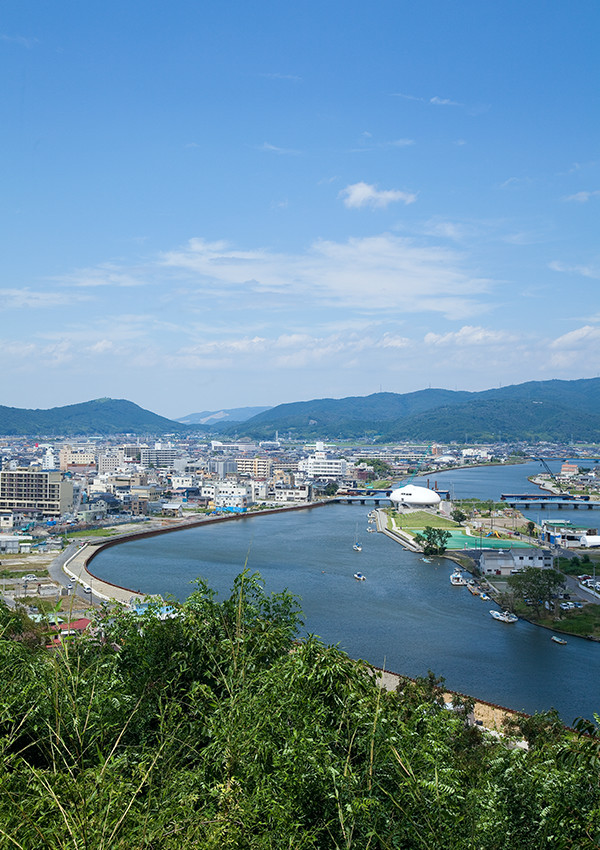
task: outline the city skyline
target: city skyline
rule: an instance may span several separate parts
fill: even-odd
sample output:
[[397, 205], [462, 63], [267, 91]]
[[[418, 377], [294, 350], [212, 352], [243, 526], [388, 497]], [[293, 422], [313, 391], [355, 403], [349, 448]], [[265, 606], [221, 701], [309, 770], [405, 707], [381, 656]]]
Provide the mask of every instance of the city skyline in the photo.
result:
[[1, 142], [4, 162], [0, 299], [4, 406], [51, 408], [102, 397], [125, 398], [173, 420], [198, 411], [438, 387], [475, 391], [524, 381], [596, 377], [600, 352], [598, 219], [600, 200], [596, 32], [600, 14], [593, 2], [516, 4], [381, 3], [372, 9], [359, 2], [230, 4], [88, 2], [80, 7], [8, 0], [0, 27], [0, 64], [5, 85]]

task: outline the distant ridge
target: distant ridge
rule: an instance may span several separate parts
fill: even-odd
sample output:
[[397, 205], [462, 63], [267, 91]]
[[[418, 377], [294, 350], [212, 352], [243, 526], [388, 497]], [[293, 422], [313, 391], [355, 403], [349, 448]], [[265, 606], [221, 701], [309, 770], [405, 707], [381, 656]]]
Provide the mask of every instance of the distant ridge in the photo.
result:
[[175, 421], [185, 424], [201, 424], [205, 425], [228, 424], [235, 422], [241, 423], [263, 412], [270, 410], [272, 408], [265, 406], [259, 406], [255, 407], [245, 407], [212, 411], [204, 411], [197, 413], [192, 413]]
[[419, 440], [449, 442], [482, 441], [544, 441], [567, 442], [571, 440], [600, 442], [600, 378], [567, 381], [557, 380], [525, 383], [477, 392], [452, 391], [441, 389], [427, 389], [406, 394], [378, 393], [363, 397], [351, 397], [340, 399], [319, 399], [280, 405], [256, 416], [239, 426], [233, 426], [225, 432], [257, 438], [270, 437], [277, 430], [283, 435], [301, 438], [327, 437], [337, 439], [366, 437], [383, 441]]
[[0, 406], [0, 435], [31, 435], [35, 436], [50, 435], [96, 435], [124, 433], [142, 434], [187, 431], [186, 426], [148, 411], [129, 401], [120, 399], [102, 398], [87, 402], [44, 410], [40, 409], [30, 410]]
[[[381, 442], [404, 441], [474, 442], [541, 441], [561, 442], [580, 441], [600, 443], [600, 378], [568, 381], [556, 380], [526, 383], [477, 392], [455, 391], [431, 388], [409, 393], [378, 393], [363, 397], [329, 398], [278, 405], [273, 408], [235, 408], [190, 415], [183, 420], [171, 420], [146, 410], [127, 400], [106, 398], [45, 410], [31, 410], [0, 406], [0, 435], [52, 436], [187, 433], [191, 431], [212, 432], [263, 439], [272, 438], [275, 432], [301, 439], [327, 438], [334, 439], [367, 439]], [[262, 411], [244, 421], [229, 422], [223, 415], [243, 415], [253, 410]], [[189, 421], [194, 417], [204, 418], [204, 423]]]

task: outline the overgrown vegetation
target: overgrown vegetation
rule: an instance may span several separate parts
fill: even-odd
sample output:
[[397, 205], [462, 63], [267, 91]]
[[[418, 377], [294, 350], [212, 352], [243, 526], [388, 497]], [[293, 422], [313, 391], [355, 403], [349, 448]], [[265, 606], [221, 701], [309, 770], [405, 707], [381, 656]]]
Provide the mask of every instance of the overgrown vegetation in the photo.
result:
[[181, 850], [187, 848], [253, 850], [355, 848], [440, 848], [490, 850], [597, 847], [600, 836], [599, 746], [594, 724], [583, 723], [581, 734], [566, 733], [554, 717], [519, 731], [530, 738], [530, 750], [512, 749], [468, 723], [469, 701], [457, 703], [455, 712], [444, 708], [443, 682], [431, 675], [415, 682], [403, 681], [395, 694], [380, 691], [370, 669], [311, 636], [298, 646], [292, 643], [301, 619], [296, 600], [287, 593], [266, 597], [257, 576], [240, 575], [229, 598], [220, 603], [202, 582], [184, 605], [173, 604], [176, 616], [162, 621], [159, 604], [140, 618], [118, 610], [100, 616], [95, 637], [77, 639], [49, 652], [43, 628], [32, 627], [22, 614], [0, 609], [0, 648], [3, 674], [0, 680], [0, 848], [83, 850]]

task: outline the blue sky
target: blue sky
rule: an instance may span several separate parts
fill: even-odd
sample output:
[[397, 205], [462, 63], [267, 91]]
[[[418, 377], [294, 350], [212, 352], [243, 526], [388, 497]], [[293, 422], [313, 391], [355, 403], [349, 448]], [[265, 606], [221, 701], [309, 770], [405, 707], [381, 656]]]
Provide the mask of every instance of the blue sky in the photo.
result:
[[355, 2], [249, 2], [4, 0], [0, 22], [0, 148], [2, 163], [0, 280], [2, 405], [47, 408], [105, 396], [128, 399], [173, 419], [200, 410], [436, 387], [475, 390], [531, 380], [590, 378], [600, 373], [600, 197], [598, 4], [596, 0], [565, 2]]

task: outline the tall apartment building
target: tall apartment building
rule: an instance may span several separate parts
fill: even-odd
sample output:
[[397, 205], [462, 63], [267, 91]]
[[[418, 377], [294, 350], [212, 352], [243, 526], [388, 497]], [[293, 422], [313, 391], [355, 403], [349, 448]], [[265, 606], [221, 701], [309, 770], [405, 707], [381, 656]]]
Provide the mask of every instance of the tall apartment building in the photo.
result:
[[348, 464], [345, 459], [333, 458], [329, 457], [325, 452], [318, 451], [307, 458], [301, 459], [298, 464], [298, 470], [306, 473], [309, 478], [336, 478], [345, 476], [347, 474]]
[[60, 471], [67, 471], [70, 465], [85, 466], [92, 466], [96, 464], [96, 450], [92, 447], [80, 447], [67, 445], [60, 449], [59, 455]]
[[172, 468], [174, 464], [177, 454], [176, 449], [168, 448], [153, 449], [145, 447], [140, 449], [140, 461], [142, 466], [147, 467], [151, 466], [165, 468]]
[[8, 510], [33, 514], [42, 513], [44, 517], [57, 517], [71, 510], [73, 506], [73, 485], [71, 481], [64, 479], [60, 471], [23, 468], [0, 470], [0, 510]]
[[238, 474], [246, 475], [250, 475], [254, 478], [270, 478], [272, 469], [272, 460], [267, 457], [256, 457], [252, 458], [240, 458], [236, 459], [236, 470]]

